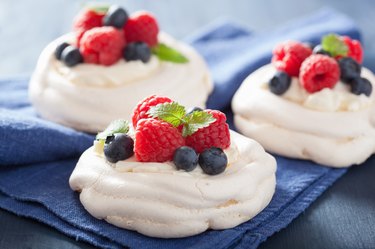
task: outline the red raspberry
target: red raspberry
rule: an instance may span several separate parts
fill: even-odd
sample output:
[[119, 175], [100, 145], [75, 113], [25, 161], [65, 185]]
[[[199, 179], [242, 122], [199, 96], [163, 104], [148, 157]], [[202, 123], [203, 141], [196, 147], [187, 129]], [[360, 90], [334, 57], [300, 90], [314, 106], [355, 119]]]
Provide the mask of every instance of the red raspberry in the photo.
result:
[[348, 57], [350, 57], [357, 61], [360, 64], [362, 64], [363, 58], [363, 50], [361, 44], [358, 40], [352, 40], [351, 38], [347, 36], [343, 36], [342, 39], [348, 47]]
[[224, 149], [230, 146], [230, 136], [228, 124], [226, 122], [226, 118], [225, 114], [217, 110], [204, 110], [212, 115], [217, 120], [208, 126], [209, 127], [202, 128], [186, 138], [186, 145], [187, 145], [195, 149], [198, 154], [209, 148], [214, 146], [219, 148]]
[[155, 46], [158, 42], [158, 38], [157, 38], [159, 30], [158, 24], [154, 16], [149, 13], [145, 12], [139, 12], [129, 18], [124, 26], [124, 30], [126, 39], [129, 43], [132, 42], [139, 42], [139, 41], [147, 43], [151, 47]]
[[100, 64], [108, 66], [113, 64], [119, 60], [122, 56], [122, 51], [126, 43], [124, 39], [123, 32], [118, 30], [113, 27], [97, 27], [92, 29], [85, 32], [80, 42], [80, 51], [83, 57], [85, 63], [89, 63]]
[[135, 131], [135, 142], [134, 147], [135, 155], [138, 161], [145, 162], [160, 162], [171, 161], [174, 153], [176, 149], [180, 147], [185, 145], [185, 141], [178, 129], [174, 127], [169, 123], [165, 122], [161, 120], [150, 118], [146, 118], [148, 119], [143, 119], [138, 122], [137, 127]]
[[99, 13], [94, 11], [94, 10], [89, 9], [85, 9], [82, 11], [75, 17], [73, 25], [73, 29], [76, 33], [77, 41], [77, 45], [79, 45], [79, 43], [84, 33], [89, 30], [95, 27], [101, 27], [102, 25], [102, 21], [105, 14], [106, 13]]
[[288, 41], [277, 45], [273, 50], [272, 64], [274, 65], [276, 69], [286, 72], [289, 76], [293, 76], [298, 77], [300, 69], [301, 64], [306, 58], [312, 54], [311, 48], [307, 46], [302, 43], [294, 41]]
[[138, 121], [141, 119], [148, 118], [152, 118], [147, 113], [150, 108], [150, 107], [155, 106], [162, 103], [168, 103], [173, 102], [172, 100], [167, 97], [152, 95], [139, 102], [135, 109], [133, 113], [132, 119], [133, 127], [136, 128], [137, 126]]
[[320, 54], [315, 54], [310, 56], [303, 62], [301, 66], [299, 79], [300, 83], [309, 93], [313, 93], [321, 90], [324, 88], [333, 88], [339, 80], [340, 76], [340, 69], [338, 64], [336, 60], [328, 56]]

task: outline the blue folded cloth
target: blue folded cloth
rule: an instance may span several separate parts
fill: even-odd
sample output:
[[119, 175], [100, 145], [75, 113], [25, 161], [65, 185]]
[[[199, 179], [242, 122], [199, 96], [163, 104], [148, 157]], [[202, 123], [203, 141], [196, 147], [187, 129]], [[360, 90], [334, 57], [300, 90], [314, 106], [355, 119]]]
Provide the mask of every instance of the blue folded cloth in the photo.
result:
[[[308, 161], [288, 159], [280, 156], [276, 157], [278, 163], [276, 192], [268, 207], [251, 220], [234, 228], [221, 231], [207, 231], [199, 235], [178, 239], [160, 239], [147, 237], [136, 232], [120, 229], [105, 222], [91, 217], [80, 204], [78, 194], [69, 189], [68, 180], [80, 153], [92, 144], [93, 136], [64, 127], [39, 118], [27, 100], [27, 89], [28, 79], [0, 80], [0, 207], [16, 214], [32, 218], [49, 225], [67, 235], [102, 248], [122, 248], [126, 246], [133, 248], [255, 248], [268, 237], [285, 227], [346, 171], [345, 169], [331, 169]], [[359, 33], [350, 19], [335, 11], [326, 9], [305, 18], [294, 21], [269, 33], [259, 34], [249, 32], [245, 29], [228, 22], [221, 22], [210, 26], [189, 39], [207, 60], [215, 81], [215, 89], [208, 103], [209, 108], [227, 108], [232, 96], [245, 77], [254, 70], [270, 60], [272, 47], [281, 40], [294, 39], [317, 43], [321, 35], [330, 32], [345, 34], [360, 39]]]

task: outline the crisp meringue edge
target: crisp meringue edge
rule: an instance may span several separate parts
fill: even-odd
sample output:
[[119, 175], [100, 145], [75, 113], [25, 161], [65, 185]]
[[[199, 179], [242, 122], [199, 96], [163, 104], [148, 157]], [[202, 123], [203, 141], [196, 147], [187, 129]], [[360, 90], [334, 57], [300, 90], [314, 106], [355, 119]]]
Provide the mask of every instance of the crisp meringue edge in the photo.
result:
[[[332, 115], [343, 114], [357, 118], [357, 113], [366, 113], [367, 118], [363, 121], [368, 123], [369, 130], [360, 136], [354, 137], [350, 136], [342, 137], [337, 135], [336, 137], [328, 137], [324, 135], [320, 135], [313, 130], [308, 132], [302, 130], [286, 129], [283, 125], [273, 121], [270, 114], [267, 119], [258, 116], [252, 117], [250, 113], [245, 114], [245, 108], [241, 103], [241, 96], [245, 90], [251, 83], [259, 85], [258, 76], [261, 72], [272, 65], [268, 64], [251, 73], [243, 82], [231, 101], [235, 126], [240, 133], [257, 141], [269, 152], [292, 158], [311, 160], [324, 166], [339, 168], [343, 168], [362, 163], [375, 152], [375, 103], [374, 99], [375, 93], [374, 91], [370, 97], [372, 99], [371, 105], [363, 110], [342, 112], [340, 111], [332, 112]], [[273, 94], [267, 89], [258, 89], [269, 98], [279, 102], [287, 103], [288, 109], [283, 112], [288, 116], [295, 110], [305, 109], [307, 113], [326, 115], [330, 112], [323, 112], [311, 109], [289, 100]], [[262, 105], [268, 105], [272, 103], [256, 103], [257, 110], [251, 110], [251, 114], [260, 113]], [[374, 75], [369, 70], [364, 68], [366, 75], [371, 77], [370, 81], [375, 91]], [[296, 123], [298, 124], [299, 120], [306, 120], [306, 117], [297, 116]], [[251, 93], [248, 93], [248, 99], [252, 99]], [[346, 124], [340, 123], [341, 126]]]
[[[50, 85], [56, 84], [60, 81], [65, 85], [67, 81], [53, 71], [48, 63], [53, 55], [54, 49], [58, 43], [72, 38], [72, 32], [59, 37], [50, 43], [45, 47], [40, 55], [35, 69], [30, 80], [28, 95], [30, 101], [39, 115], [43, 118], [77, 130], [94, 133], [104, 129], [108, 124], [109, 120], [123, 117], [130, 118], [128, 114], [112, 117], [114, 115], [102, 114], [106, 116], [105, 120], [101, 121], [100, 122], [93, 117], [89, 118], [80, 118], [82, 112], [78, 112], [74, 115], [66, 114], [70, 111], [57, 108], [50, 108], [57, 105], [54, 101], [51, 106], [49, 99], [53, 96], [58, 97], [62, 101], [67, 93], [59, 93], [59, 90]], [[205, 90], [205, 100], [193, 100], [191, 106], [205, 107], [205, 103], [208, 97], [213, 90], [213, 82], [206, 63], [202, 56], [191, 46], [181, 41], [176, 40], [166, 33], [161, 32], [160, 37], [172, 43], [173, 45], [183, 49], [189, 51], [188, 58], [196, 60], [196, 62], [203, 65], [201, 81]], [[76, 96], [70, 95], [66, 97], [74, 99], [78, 97], [80, 93], [80, 90], [88, 88], [83, 86], [76, 86], [77, 92]], [[80, 110], [86, 109], [86, 111], [93, 112], [84, 106], [75, 106]], [[133, 110], [131, 107], [126, 113]], [[73, 111], [76, 108], [68, 108]], [[70, 91], [73, 89], [68, 89], [64, 91]], [[44, 87], [48, 84], [48, 88]], [[48, 97], [46, 91], [46, 90], [48, 90]], [[134, 102], [131, 106], [135, 106]], [[140, 97], [138, 101], [142, 99]]]
[[[204, 209], [196, 209], [191, 212], [191, 217], [187, 217], [179, 223], [175, 221], [171, 223], [161, 223], [156, 221], [148, 220], [146, 216], [134, 221], [134, 217], [125, 217], [122, 215], [98, 215], [98, 213], [105, 212], [106, 207], [98, 207], [98, 203], [104, 202], [108, 205], [110, 201], [115, 199], [121, 202], [127, 203], [126, 198], [122, 199], [118, 196], [110, 196], [100, 192], [99, 177], [85, 182], [85, 177], [84, 172], [80, 172], [81, 163], [86, 152], [95, 153], [89, 149], [82, 155], [69, 180], [69, 184], [73, 190], [80, 192], [80, 200], [84, 207], [90, 214], [99, 219], [103, 219], [116, 226], [127, 229], [136, 231], [147, 236], [163, 238], [178, 238], [190, 236], [198, 234], [210, 229], [219, 230], [232, 228], [245, 222], [251, 219], [264, 209], [270, 202], [275, 191], [276, 185], [276, 160], [262, 148], [260, 144], [253, 140], [245, 137], [238, 133], [231, 131], [232, 138], [241, 141], [238, 143], [249, 143], [245, 146], [250, 146], [252, 151], [251, 156], [256, 158], [243, 167], [248, 169], [247, 184], [241, 187], [241, 192], [247, 190], [255, 193], [249, 200], [236, 202], [231, 204], [227, 207], [212, 207]], [[199, 214], [201, 211], [212, 214], [204, 220], [194, 220], [194, 213]], [[211, 181], [220, 181], [210, 175], [206, 180]], [[233, 199], [235, 200], [237, 196], [229, 196], [227, 202], [230, 203]], [[235, 178], [232, 174], [226, 177], [231, 179], [232, 185]], [[255, 182], [257, 183], [255, 188], [246, 188]], [[174, 210], [165, 210], [167, 217]], [[200, 187], [205, 186], [206, 182], [200, 182]], [[109, 167], [104, 161], [102, 167]], [[262, 180], [253, 178], [263, 176]], [[241, 174], [237, 172], [237, 178]], [[198, 189], [202, 196], [202, 190]], [[252, 172], [258, 172], [254, 174], [249, 174]], [[156, 210], [161, 208], [153, 207]], [[223, 173], [218, 176], [223, 177]], [[99, 199], [95, 198], [100, 195]], [[126, 208], [125, 204], [121, 205]], [[246, 157], [250, 157], [247, 153]], [[99, 175], [103, 175], [102, 171]], [[217, 191], [221, 191], [218, 187]], [[247, 215], [243, 215], [244, 211]], [[103, 210], [98, 211], [98, 208]]]

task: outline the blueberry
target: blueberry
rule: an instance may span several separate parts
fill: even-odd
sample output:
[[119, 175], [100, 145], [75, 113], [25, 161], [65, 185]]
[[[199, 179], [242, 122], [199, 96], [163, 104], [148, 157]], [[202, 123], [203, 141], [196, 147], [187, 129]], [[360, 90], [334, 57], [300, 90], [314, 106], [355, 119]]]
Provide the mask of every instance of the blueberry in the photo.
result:
[[370, 96], [372, 92], [372, 85], [370, 81], [368, 79], [360, 77], [356, 77], [350, 81], [351, 91], [352, 93], [357, 95], [364, 94], [367, 96]]
[[68, 42], [64, 42], [62, 43], [56, 47], [55, 51], [55, 55], [56, 59], [61, 60], [61, 56], [64, 49], [70, 45], [71, 44], [66, 43]]
[[202, 169], [206, 174], [213, 175], [219, 174], [225, 171], [227, 164], [228, 160], [226, 155], [221, 148], [213, 147], [210, 148], [205, 150], [199, 155], [199, 163]]
[[291, 77], [287, 74], [286, 73], [281, 71], [277, 71], [273, 77], [271, 79], [269, 83], [269, 88], [271, 92], [277, 95], [281, 95], [287, 91], [290, 86], [291, 82]]
[[176, 166], [177, 169], [182, 169], [189, 172], [193, 170], [197, 167], [198, 163], [198, 156], [194, 149], [190, 147], [186, 146], [183, 146], [175, 150], [173, 161]]
[[104, 154], [107, 160], [112, 163], [115, 163], [121, 160], [124, 160], [130, 157], [134, 154], [133, 147], [134, 149], [134, 142], [132, 138], [126, 134], [120, 133], [108, 137], [104, 146]]
[[343, 82], [348, 83], [354, 79], [360, 77], [361, 70], [361, 66], [353, 59], [350, 57], [346, 57], [339, 60], [339, 64], [341, 73], [341, 76], [340, 77]]
[[119, 29], [122, 28], [128, 19], [128, 15], [126, 11], [122, 8], [116, 5], [112, 5], [109, 9], [104, 17], [103, 21], [103, 25], [106, 26], [112, 26]]
[[123, 54], [125, 60], [128, 61], [136, 60], [140, 60], [145, 63], [149, 61], [151, 57], [151, 51], [149, 47], [146, 43], [142, 42], [132, 42], [134, 43], [129, 43], [125, 48]]
[[321, 54], [329, 56], [331, 56], [329, 52], [323, 49], [322, 45], [318, 44], [320, 45], [315, 46], [313, 50], [313, 54]]
[[65, 48], [62, 52], [61, 57], [61, 59], [67, 67], [72, 67], [82, 62], [83, 62], [83, 58], [78, 48], [70, 45], [69, 46]]
[[186, 114], [190, 114], [194, 112], [195, 111], [203, 111], [203, 109], [199, 107], [192, 107], [188, 109]]

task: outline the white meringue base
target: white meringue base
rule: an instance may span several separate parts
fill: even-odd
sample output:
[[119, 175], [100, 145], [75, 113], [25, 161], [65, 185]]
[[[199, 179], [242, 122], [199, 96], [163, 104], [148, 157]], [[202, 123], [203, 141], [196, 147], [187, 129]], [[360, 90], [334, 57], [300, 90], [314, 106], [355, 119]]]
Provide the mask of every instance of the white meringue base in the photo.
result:
[[[277, 95], [262, 87], [272, 76], [270, 65], [266, 65], [247, 77], [233, 98], [232, 106], [236, 128], [243, 134], [256, 140], [268, 151], [288, 157], [304, 159], [308, 159], [323, 165], [334, 167], [346, 167], [364, 162], [369, 156], [375, 152], [375, 109], [374, 92], [370, 97], [367, 106], [357, 111], [320, 111], [312, 109]], [[363, 69], [364, 76], [370, 80], [375, 91], [373, 74], [368, 69]]]
[[136, 231], [152, 237], [171, 238], [185, 237], [201, 233], [208, 229], [225, 229], [234, 227], [252, 218], [267, 206], [274, 194], [276, 181], [275, 177], [276, 165], [275, 159], [264, 151], [258, 143], [239, 134], [231, 131], [232, 145], [226, 152], [229, 161], [228, 166], [224, 173], [214, 176], [210, 176], [203, 173], [199, 166], [191, 172], [177, 171], [172, 162], [162, 163], [146, 163], [136, 162], [133, 158], [117, 163], [114, 168], [107, 163], [104, 158], [94, 153], [92, 148], [84, 152], [70, 178], [69, 182], [72, 189], [80, 192], [80, 199], [83, 205], [90, 214], [99, 219], [104, 219], [108, 222], [120, 227]]
[[34, 107], [43, 118], [80, 130], [90, 132], [97, 132], [104, 129], [112, 120], [121, 118], [130, 119], [133, 109], [139, 101], [153, 94], [167, 96], [185, 106], [190, 107], [205, 107], [205, 103], [213, 88], [213, 84], [207, 67], [203, 59], [191, 46], [175, 40], [165, 33], [160, 33], [159, 40], [183, 53], [190, 61], [184, 64], [173, 63], [161, 61], [153, 55], [148, 63], [137, 61], [126, 62], [122, 59], [113, 65], [107, 66], [83, 63], [70, 68], [66, 66], [55, 58], [54, 53], [56, 46], [63, 42], [74, 40], [72, 34], [68, 34], [57, 39], [49, 44], [40, 55], [37, 66], [30, 81], [29, 96]]

